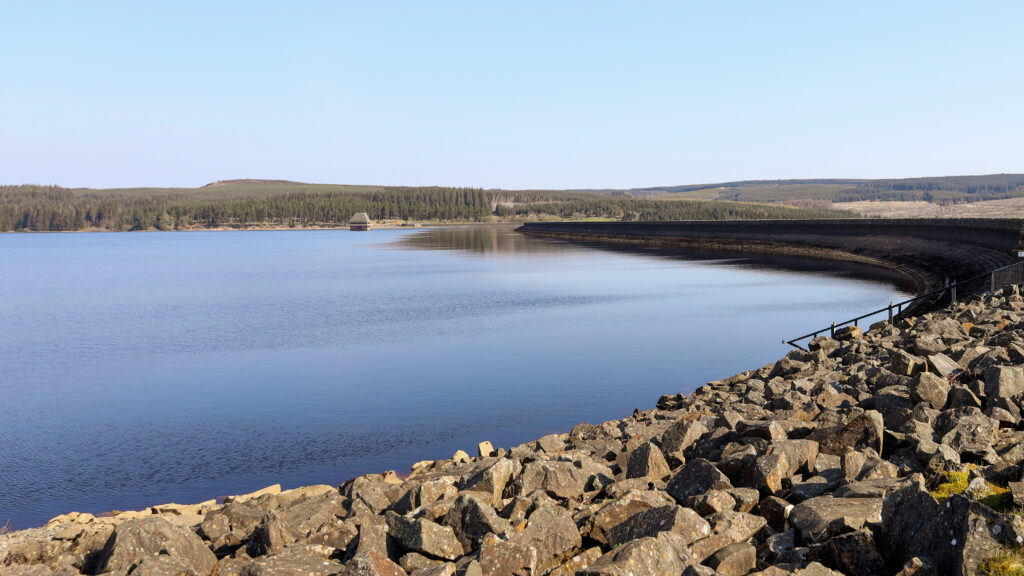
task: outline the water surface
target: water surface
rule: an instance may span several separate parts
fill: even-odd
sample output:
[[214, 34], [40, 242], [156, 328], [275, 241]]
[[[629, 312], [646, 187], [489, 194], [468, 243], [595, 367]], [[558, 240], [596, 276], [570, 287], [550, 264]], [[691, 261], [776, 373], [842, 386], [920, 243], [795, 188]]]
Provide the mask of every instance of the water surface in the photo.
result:
[[353, 475], [391, 468], [404, 472], [413, 461], [447, 457], [484, 439], [506, 447], [586, 421], [599, 422], [653, 406], [660, 394], [689, 391], [707, 381], [772, 362], [788, 350], [780, 341], [903, 298], [907, 285], [876, 269], [796, 259], [753, 259], [734, 255], [606, 250], [524, 237], [502, 227], [440, 230], [194, 232], [0, 235], [0, 520], [22, 528], [71, 510], [101, 512], [171, 502], [194, 502], [280, 483], [287, 487], [316, 483], [336, 484]]

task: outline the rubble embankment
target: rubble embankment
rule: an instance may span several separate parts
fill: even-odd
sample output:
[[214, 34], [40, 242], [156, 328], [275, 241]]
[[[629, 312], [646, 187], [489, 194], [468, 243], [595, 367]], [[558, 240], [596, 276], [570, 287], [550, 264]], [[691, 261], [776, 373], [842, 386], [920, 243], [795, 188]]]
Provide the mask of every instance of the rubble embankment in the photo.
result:
[[75, 513], [52, 519], [45, 527], [0, 535], [0, 573], [30, 576], [97, 574], [144, 576], [168, 575], [527, 576], [829, 575], [995, 574], [1020, 563], [1024, 521], [1017, 512], [1024, 503], [1024, 369], [1024, 301], [1015, 287], [893, 324], [878, 323], [865, 333], [853, 326], [811, 342], [808, 351], [794, 350], [776, 363], [703, 386], [690, 395], [662, 396], [656, 407], [616, 421], [576, 425], [572, 430], [507, 449], [481, 443], [474, 458], [460, 450], [450, 459], [416, 463], [407, 478], [391, 472], [361, 476], [336, 486], [314, 486], [281, 492], [279, 486], [220, 502], [163, 506], [101, 518]]
[[968, 279], [1017, 262], [1016, 251], [1023, 247], [1024, 219], [841, 219], [837, 220], [762, 220], [666, 222], [548, 222], [526, 223], [516, 230], [528, 235], [582, 242], [733, 251], [770, 254], [785, 254], [874, 264], [899, 271], [912, 278], [921, 294], [941, 288], [948, 282]]

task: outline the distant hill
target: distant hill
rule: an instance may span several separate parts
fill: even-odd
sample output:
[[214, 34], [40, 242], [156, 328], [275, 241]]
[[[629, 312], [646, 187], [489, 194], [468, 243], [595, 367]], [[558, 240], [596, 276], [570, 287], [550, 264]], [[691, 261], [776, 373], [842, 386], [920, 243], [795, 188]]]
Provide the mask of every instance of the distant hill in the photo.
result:
[[249, 179], [233, 179], [231, 180], [220, 180], [206, 184], [202, 188], [229, 186], [249, 184], [304, 184], [304, 183], [292, 181], [284, 180]]
[[708, 184], [640, 188], [629, 190], [634, 196], [779, 203], [790, 203], [811, 201], [852, 202], [875, 200], [886, 201], [924, 201], [939, 204], [948, 204], [1010, 198], [1024, 196], [1024, 174], [995, 174], [990, 175], [933, 177], [898, 179], [824, 179], [739, 181]]

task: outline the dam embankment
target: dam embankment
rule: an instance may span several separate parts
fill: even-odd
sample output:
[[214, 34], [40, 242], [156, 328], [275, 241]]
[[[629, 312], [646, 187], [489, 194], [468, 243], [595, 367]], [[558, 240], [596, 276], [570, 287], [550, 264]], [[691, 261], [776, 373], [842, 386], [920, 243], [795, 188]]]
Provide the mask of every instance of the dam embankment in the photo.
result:
[[[561, 222], [527, 223], [516, 230], [528, 235], [600, 244], [628, 244], [672, 248], [688, 248], [774, 254], [783, 254], [852, 261], [878, 265], [902, 272], [912, 278], [921, 294], [940, 288], [950, 281], [961, 281], [1016, 262], [1017, 251], [1022, 247], [1022, 219], [837, 219], [833, 220], [686, 221], [666, 222]], [[967, 286], [967, 291], [975, 291], [975, 287]]]

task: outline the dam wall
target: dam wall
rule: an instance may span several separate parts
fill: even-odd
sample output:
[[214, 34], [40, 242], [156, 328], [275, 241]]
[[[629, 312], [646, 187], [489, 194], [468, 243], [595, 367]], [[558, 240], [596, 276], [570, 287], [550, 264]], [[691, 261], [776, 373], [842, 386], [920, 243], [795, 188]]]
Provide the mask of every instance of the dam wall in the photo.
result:
[[[591, 243], [628, 244], [714, 250], [723, 250], [769, 254], [785, 254], [855, 261], [878, 265], [899, 271], [912, 278], [921, 294], [937, 289], [952, 281], [964, 280], [1019, 261], [1017, 254], [1024, 244], [1022, 240], [1023, 219], [835, 219], [831, 220], [746, 220], [724, 221], [622, 222], [559, 222], [527, 223], [517, 229], [523, 234]], [[969, 291], [977, 291], [983, 283], [978, 282], [978, 287], [964, 287]]]

